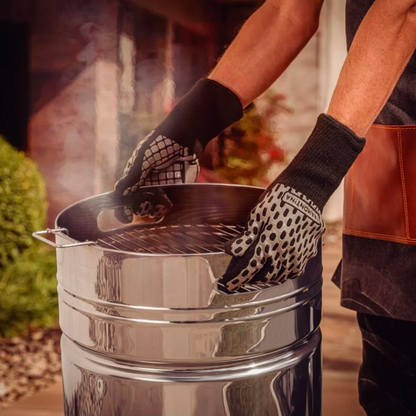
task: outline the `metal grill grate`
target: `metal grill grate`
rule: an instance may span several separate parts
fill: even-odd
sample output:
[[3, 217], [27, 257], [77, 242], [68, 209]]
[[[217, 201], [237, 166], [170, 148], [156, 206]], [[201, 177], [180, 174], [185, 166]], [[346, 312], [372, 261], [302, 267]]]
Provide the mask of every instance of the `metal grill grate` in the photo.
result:
[[202, 224], [204, 225], [173, 225], [133, 228], [125, 230], [122, 232], [115, 233], [108, 237], [98, 240], [97, 244], [103, 248], [137, 252], [149, 254], [203, 254], [224, 252], [224, 243], [242, 233], [243, 227], [238, 225], [236, 226], [220, 224], [216, 225]]
[[[224, 244], [241, 233], [243, 231], [243, 227], [239, 225], [230, 225], [220, 224], [216, 225], [204, 224], [202, 225], [179, 225], [149, 226], [133, 228], [114, 233], [110, 236], [97, 240], [97, 244], [101, 247], [109, 249], [144, 253], [149, 254], [197, 254], [220, 253], [224, 251]], [[276, 285], [272, 283], [268, 284], [247, 284], [236, 291], [242, 293], [257, 291], [271, 287]], [[218, 281], [218, 288], [225, 293], [229, 293], [223, 284]]]

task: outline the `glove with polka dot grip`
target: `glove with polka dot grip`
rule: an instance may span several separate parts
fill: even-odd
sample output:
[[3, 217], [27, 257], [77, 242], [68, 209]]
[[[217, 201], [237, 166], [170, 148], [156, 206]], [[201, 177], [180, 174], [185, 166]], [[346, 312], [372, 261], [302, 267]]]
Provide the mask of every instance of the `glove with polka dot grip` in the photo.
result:
[[309, 139], [294, 159], [282, 173], [267, 189], [251, 212], [243, 234], [226, 243], [225, 251], [233, 257], [221, 280], [229, 290], [234, 290], [247, 283], [264, 282], [274, 282], [283, 283], [286, 279], [300, 276], [305, 270], [308, 260], [316, 255], [325, 227], [322, 217], [323, 207], [336, 189], [363, 148], [366, 141], [358, 137], [348, 128], [329, 116], [322, 114], [318, 119], [317, 123]]
[[[199, 163], [195, 154], [190, 154], [188, 148], [182, 146], [165, 136], [152, 132], [136, 148], [127, 164], [122, 177], [115, 185], [115, 192], [124, 196], [137, 192], [141, 186], [196, 182], [199, 171]], [[134, 207], [126, 206], [115, 211], [116, 218], [125, 223], [132, 221], [133, 215], [148, 216], [157, 220], [163, 217], [171, 206], [170, 202], [165, 193], [159, 189], [153, 189], [142, 193]]]

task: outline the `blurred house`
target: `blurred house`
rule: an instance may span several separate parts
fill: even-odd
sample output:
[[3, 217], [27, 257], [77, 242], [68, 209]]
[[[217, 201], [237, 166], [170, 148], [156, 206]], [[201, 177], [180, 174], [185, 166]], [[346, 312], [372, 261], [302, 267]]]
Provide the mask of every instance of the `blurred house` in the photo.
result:
[[[49, 227], [60, 211], [73, 202], [111, 189], [137, 139], [151, 130], [200, 77], [207, 74], [242, 24], [261, 2], [247, 0], [1, 0], [0, 8], [0, 132], [16, 147], [27, 152], [37, 163], [46, 180], [49, 200]], [[328, 80], [335, 78], [338, 70], [328, 66], [331, 48], [343, 47], [342, 29], [330, 24], [333, 14], [342, 16], [343, 2], [335, 1], [325, 9], [322, 28], [286, 73], [273, 87], [286, 94], [294, 113], [281, 122], [282, 137], [289, 154], [294, 154], [311, 131], [317, 115], [326, 107], [328, 92], [333, 86]], [[339, 203], [335, 203], [335, 213], [340, 216]]]

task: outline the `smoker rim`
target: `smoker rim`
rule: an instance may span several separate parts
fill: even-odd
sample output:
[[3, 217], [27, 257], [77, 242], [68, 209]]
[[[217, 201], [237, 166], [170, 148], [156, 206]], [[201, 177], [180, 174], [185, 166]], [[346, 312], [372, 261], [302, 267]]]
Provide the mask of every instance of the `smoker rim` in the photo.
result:
[[[109, 249], [99, 246], [95, 241], [85, 240], [90, 242], [92, 244], [86, 244], [81, 247], [85, 248], [88, 247], [99, 251], [135, 257], [163, 257], [161, 258], [170, 257], [200, 257], [202, 258], [214, 256], [225, 255], [231, 257], [229, 254], [224, 251], [219, 251], [211, 253], [186, 253], [182, 254], [152, 253], [144, 253], [122, 250]], [[263, 191], [266, 189], [258, 186], [235, 184], [209, 183], [191, 183], [189, 184], [171, 184], [163, 185], [164, 188], [176, 187], [185, 185], [186, 186], [211, 187], [219, 187], [217, 186], [235, 188], [255, 189]], [[80, 203], [92, 200], [98, 196], [94, 196], [83, 199], [72, 204], [67, 207], [59, 213], [55, 220], [55, 230], [61, 230], [54, 233], [56, 235], [74, 244], [81, 243], [64, 233], [65, 229], [59, 226], [58, 222], [60, 217], [67, 211], [76, 206]], [[154, 189], [156, 186], [145, 186], [140, 189]], [[127, 229], [135, 227], [138, 228], [141, 226], [134, 225], [124, 227]], [[156, 225], [161, 223], [161, 220], [152, 224], [156, 226]], [[114, 232], [118, 229], [106, 230], [109, 232]], [[58, 249], [62, 249], [66, 247], [55, 247]]]

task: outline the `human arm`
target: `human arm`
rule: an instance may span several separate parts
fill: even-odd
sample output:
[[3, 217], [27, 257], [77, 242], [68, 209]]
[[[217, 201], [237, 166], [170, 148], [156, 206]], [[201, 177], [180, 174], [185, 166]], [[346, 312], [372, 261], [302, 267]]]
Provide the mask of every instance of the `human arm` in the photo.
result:
[[[242, 109], [270, 86], [292, 61], [317, 29], [322, 0], [267, 0], [264, 4], [250, 17], [208, 78], [200, 80], [155, 130], [146, 138], [139, 143], [127, 165], [122, 178], [116, 183], [115, 192], [121, 196], [137, 191], [142, 185], [186, 182], [195, 181], [198, 171], [196, 154], [201, 153], [209, 141], [243, 115]], [[133, 212], [142, 215], [154, 215], [155, 203], [147, 204], [141, 201], [140, 208], [119, 210], [116, 215], [122, 222], [131, 221]], [[158, 214], [162, 215], [165, 211], [161, 203], [155, 202], [159, 205]], [[153, 150], [156, 141], [158, 146]]]
[[209, 76], [209, 78], [214, 80], [229, 88], [238, 95], [244, 107], [264, 92], [286, 69], [308, 42], [318, 29], [319, 23], [319, 18], [323, 0], [267, 0], [248, 20]]
[[364, 136], [386, 103], [406, 65], [416, 48], [416, 0], [408, 0], [392, 1], [390, 0], [376, 0], [359, 27], [343, 67], [327, 113], [350, 128], [359, 136]]

